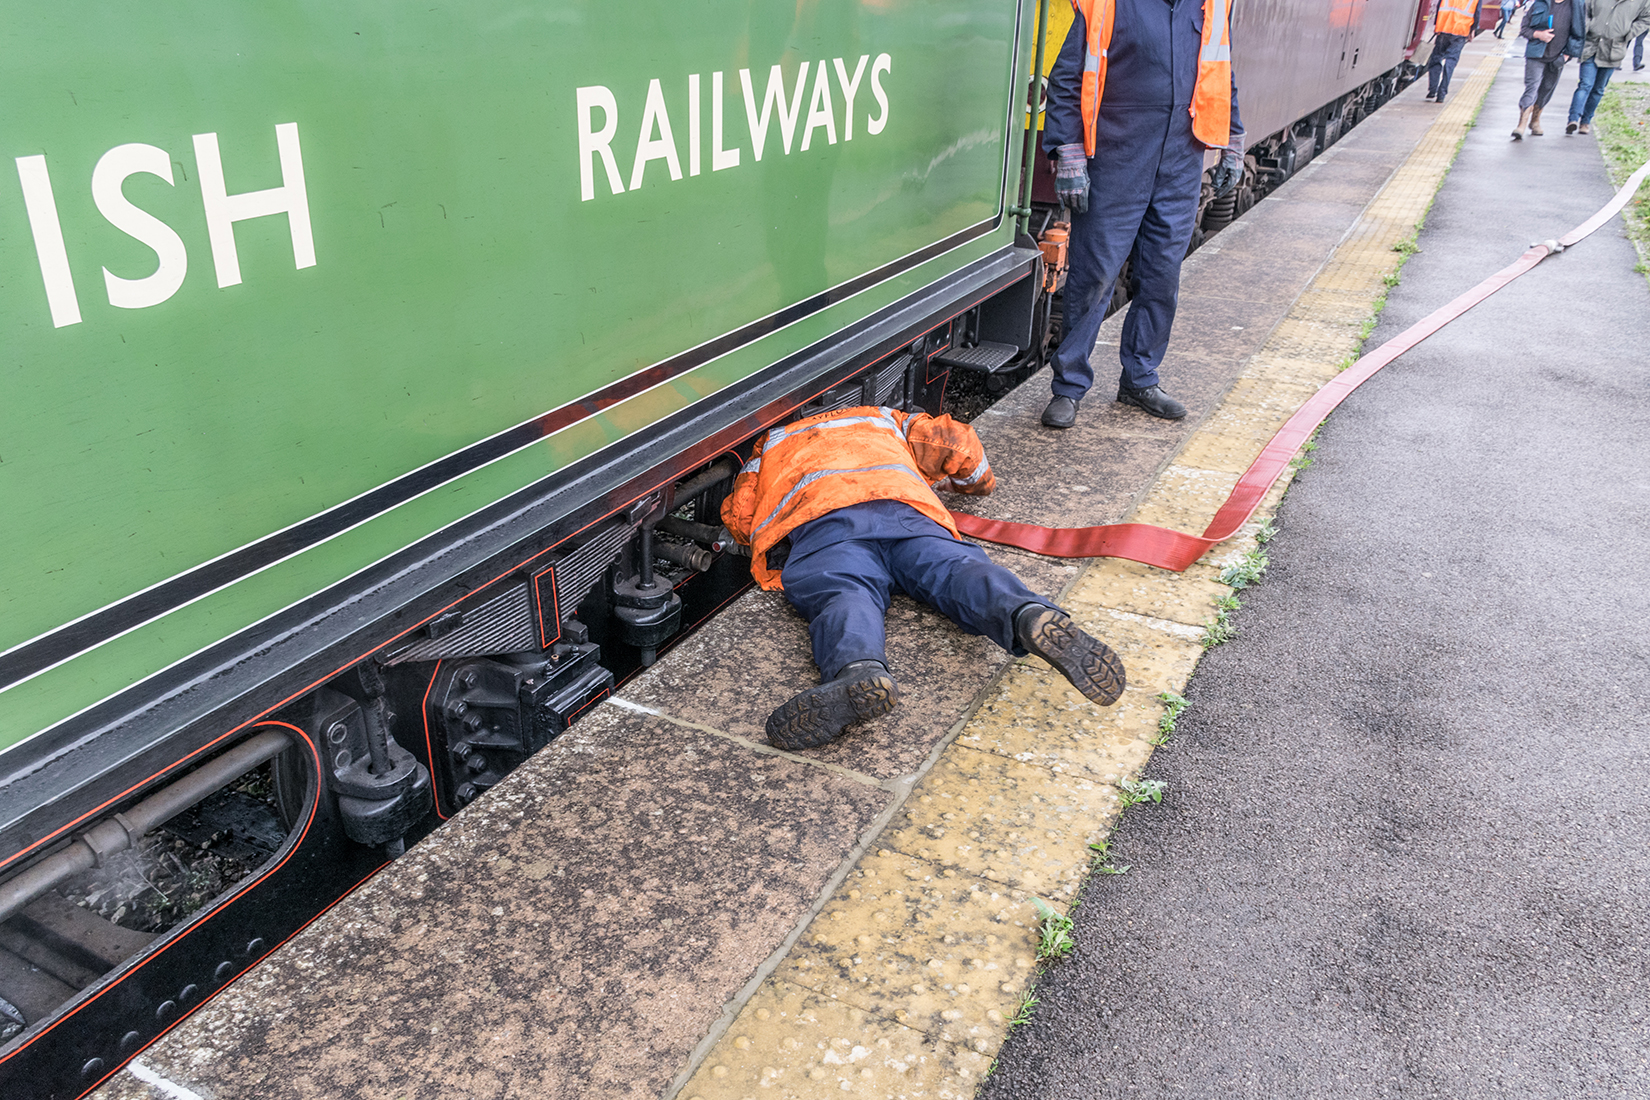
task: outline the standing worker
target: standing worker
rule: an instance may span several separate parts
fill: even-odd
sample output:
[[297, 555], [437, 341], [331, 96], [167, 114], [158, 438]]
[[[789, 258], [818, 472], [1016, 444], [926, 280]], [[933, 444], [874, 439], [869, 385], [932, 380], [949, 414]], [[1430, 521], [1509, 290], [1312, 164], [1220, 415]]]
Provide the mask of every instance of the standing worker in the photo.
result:
[[1584, 27], [1584, 0], [1533, 0], [1522, 21], [1519, 34], [1529, 41], [1525, 51], [1524, 90], [1519, 102], [1520, 117], [1511, 134], [1514, 140], [1522, 140], [1526, 129], [1535, 137], [1543, 134], [1540, 124], [1541, 112], [1551, 99], [1565, 62], [1580, 53]]
[[958, 535], [954, 520], [934, 489], [977, 495], [991, 493], [995, 479], [975, 431], [949, 418], [880, 407], [860, 407], [819, 414], [770, 431], [739, 475], [720, 512], [732, 536], [751, 550], [753, 578], [765, 589], [780, 589], [807, 620], [822, 684], [805, 689], [777, 708], [765, 724], [773, 745], [791, 750], [824, 746], [850, 724], [888, 713], [899, 701], [899, 688], [886, 664], [884, 619], [892, 593], [901, 591], [936, 608], [968, 633], [984, 635], [1020, 657], [1030, 652], [1045, 659], [1090, 699], [1105, 706], [1118, 700], [1125, 687], [1124, 665], [1109, 648], [1077, 627], [1065, 613]]
[[1476, 33], [1480, 0], [1442, 0], [1435, 16], [1435, 36], [1428, 68], [1428, 91], [1425, 98], [1443, 104], [1446, 98], [1451, 78], [1465, 43]]
[[1158, 369], [1166, 351], [1177, 305], [1180, 268], [1195, 228], [1202, 188], [1205, 149], [1222, 149], [1214, 180], [1217, 196], [1229, 195], [1243, 177], [1243, 134], [1230, 62], [1229, 0], [1073, 0], [1076, 14], [1049, 77], [1043, 149], [1054, 159], [1057, 192], [1072, 214], [1069, 272], [1064, 294], [1065, 333], [1053, 359], [1052, 398], [1041, 419], [1046, 427], [1063, 429], [1074, 425], [1078, 404], [1095, 380], [1090, 359], [1117, 278], [1133, 252], [1136, 290], [1123, 326], [1118, 400], [1165, 419], [1183, 418], [1186, 408], [1161, 390]]

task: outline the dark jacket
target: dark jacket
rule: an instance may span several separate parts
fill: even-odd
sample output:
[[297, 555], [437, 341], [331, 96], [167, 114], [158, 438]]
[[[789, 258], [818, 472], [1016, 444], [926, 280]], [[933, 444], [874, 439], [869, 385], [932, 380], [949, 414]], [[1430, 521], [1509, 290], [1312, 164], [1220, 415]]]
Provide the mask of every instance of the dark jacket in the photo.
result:
[[[1526, 58], [1543, 58], [1549, 44], [1532, 38], [1530, 33], [1532, 28], [1545, 29], [1552, 10], [1551, 0], [1532, 0], [1521, 22], [1520, 35], [1530, 40], [1525, 53]], [[1570, 26], [1567, 31], [1567, 41], [1562, 53], [1570, 57], [1579, 57], [1584, 45], [1586, 0], [1572, 0], [1570, 8]], [[1566, 28], [1554, 28], [1563, 33]]]
[[[1164, 128], [1153, 116], [1166, 117], [1171, 110], [1189, 111], [1197, 76], [1203, 18], [1203, 0], [1117, 0], [1114, 28], [1108, 52], [1108, 68], [1099, 112], [1114, 125], [1101, 125], [1101, 133], [1114, 132], [1124, 115], [1137, 122], [1142, 140], [1149, 131], [1162, 136]], [[1082, 143], [1081, 84], [1087, 31], [1085, 19], [1079, 12], [1070, 27], [1050, 75], [1043, 144], [1050, 156], [1063, 144]], [[1234, 68], [1232, 85], [1231, 132], [1240, 151], [1242, 130]], [[1124, 125], [1123, 129], [1132, 134], [1137, 127]], [[1104, 155], [1119, 155], [1114, 148]]]

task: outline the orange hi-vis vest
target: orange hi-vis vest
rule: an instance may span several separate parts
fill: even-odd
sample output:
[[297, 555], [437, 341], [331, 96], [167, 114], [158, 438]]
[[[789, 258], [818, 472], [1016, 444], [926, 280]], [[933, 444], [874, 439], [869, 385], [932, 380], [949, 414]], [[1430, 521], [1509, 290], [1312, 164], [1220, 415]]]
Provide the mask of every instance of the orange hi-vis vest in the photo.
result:
[[1440, 0], [1435, 23], [1435, 33], [1463, 36], [1469, 36], [1473, 29], [1475, 0]]
[[[1197, 76], [1191, 107], [1194, 137], [1210, 148], [1224, 147], [1230, 143], [1231, 95], [1232, 80], [1229, 25], [1230, 0], [1204, 0], [1204, 21]], [[1073, 7], [1084, 17], [1087, 36], [1080, 102], [1084, 129], [1084, 146], [1087, 157], [1095, 156], [1097, 119], [1105, 84], [1108, 52], [1115, 16], [1115, 0], [1072, 0]]]
[[753, 578], [766, 590], [782, 589], [779, 571], [768, 567], [766, 553], [797, 527], [843, 507], [874, 500], [894, 500], [908, 504], [958, 537], [957, 529], [948, 509], [939, 501], [935, 489], [981, 495], [994, 489], [994, 477], [976, 432], [946, 415], [935, 417], [883, 407], [862, 406], [820, 414], [771, 430], [741, 471], [721, 510], [722, 520], [734, 537], [751, 548]]

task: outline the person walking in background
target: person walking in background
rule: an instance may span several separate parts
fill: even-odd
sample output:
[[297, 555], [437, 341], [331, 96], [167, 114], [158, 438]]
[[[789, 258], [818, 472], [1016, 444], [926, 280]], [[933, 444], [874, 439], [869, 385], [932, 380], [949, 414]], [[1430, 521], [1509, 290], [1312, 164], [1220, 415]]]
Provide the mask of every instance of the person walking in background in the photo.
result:
[[1121, 332], [1118, 400], [1165, 420], [1185, 417], [1187, 408], [1161, 389], [1158, 369], [1166, 353], [1177, 306], [1180, 270], [1196, 225], [1203, 184], [1205, 150], [1221, 150], [1213, 181], [1217, 196], [1230, 195], [1244, 175], [1243, 133], [1230, 57], [1229, 2], [1217, 0], [1076, 0], [1077, 11], [1050, 74], [1043, 148], [1054, 161], [1057, 193], [1072, 215], [1069, 273], [1065, 291], [1065, 333], [1052, 361], [1051, 399], [1040, 420], [1045, 427], [1063, 430], [1075, 424], [1078, 404], [1095, 381], [1091, 355], [1117, 279], [1129, 256], [1137, 286]]
[[1580, 51], [1584, 28], [1583, 0], [1532, 0], [1522, 20], [1519, 35], [1529, 41], [1525, 51], [1524, 90], [1519, 102], [1520, 116], [1511, 134], [1514, 140], [1522, 140], [1526, 130], [1535, 137], [1543, 134], [1540, 124], [1542, 110], [1551, 99], [1565, 63]]
[[1464, 45], [1476, 32], [1481, 0], [1441, 0], [1435, 16], [1435, 33], [1431, 55], [1428, 65], [1428, 90], [1425, 99], [1441, 104], [1445, 102], [1452, 76]]
[[1518, 3], [1514, 3], [1509, 0], [1502, 0], [1499, 6], [1499, 12], [1498, 21], [1493, 33], [1496, 38], [1500, 39], [1504, 38], [1504, 30], [1515, 13], [1523, 0], [1518, 0]]
[[1650, 32], [1650, 0], [1586, 0], [1585, 40], [1579, 55], [1581, 60], [1579, 82], [1571, 102], [1566, 133], [1589, 133], [1591, 120], [1612, 76], [1625, 60], [1629, 41]]
[[1634, 39], [1633, 50], [1633, 71], [1642, 71], [1645, 67], [1643, 61], [1644, 45], [1646, 37], [1646, 33], [1641, 33]]

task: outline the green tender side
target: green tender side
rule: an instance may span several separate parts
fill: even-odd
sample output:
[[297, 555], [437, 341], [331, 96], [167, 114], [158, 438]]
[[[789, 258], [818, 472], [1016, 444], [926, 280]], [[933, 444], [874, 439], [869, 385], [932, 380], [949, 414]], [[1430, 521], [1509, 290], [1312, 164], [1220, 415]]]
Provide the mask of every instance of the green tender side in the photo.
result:
[[[677, 354], [996, 216], [1019, 152], [1008, 125], [1023, 4], [1002, 0], [727, 5], [705, 1], [417, 6], [335, 1], [286, 5], [5, 2], [0, 238], [0, 652]], [[323, 544], [0, 693], [1, 749], [528, 484], [734, 382], [1006, 242], [1007, 224], [984, 237], [423, 496]]]

